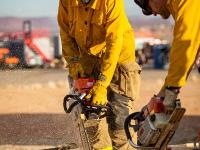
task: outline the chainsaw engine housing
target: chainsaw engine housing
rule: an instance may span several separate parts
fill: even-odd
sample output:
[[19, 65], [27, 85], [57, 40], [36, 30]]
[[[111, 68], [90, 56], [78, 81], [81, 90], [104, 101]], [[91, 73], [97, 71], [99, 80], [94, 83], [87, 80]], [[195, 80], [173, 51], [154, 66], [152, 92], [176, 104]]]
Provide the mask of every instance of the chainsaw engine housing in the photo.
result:
[[[168, 114], [167, 114], [163, 112], [156, 113], [152, 113], [144, 117], [143, 115], [144, 113], [143, 111], [139, 112], [136, 112], [128, 116], [125, 121], [124, 126], [125, 132], [129, 141], [130, 145], [137, 149], [144, 149], [165, 150], [167, 146], [167, 145], [170, 141], [179, 125], [180, 121], [183, 116], [185, 112], [185, 108], [180, 107], [180, 101], [177, 100], [177, 106], [173, 111], [172, 113]], [[132, 141], [132, 138], [130, 133], [131, 127], [137, 134], [137, 144]], [[134, 119], [135, 123], [133, 126], [131, 123]]]

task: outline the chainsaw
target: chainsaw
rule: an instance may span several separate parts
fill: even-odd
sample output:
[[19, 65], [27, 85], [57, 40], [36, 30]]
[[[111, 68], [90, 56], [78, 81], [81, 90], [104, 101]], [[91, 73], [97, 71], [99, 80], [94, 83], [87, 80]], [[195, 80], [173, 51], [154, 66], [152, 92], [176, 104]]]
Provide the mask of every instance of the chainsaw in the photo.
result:
[[106, 116], [106, 114], [108, 107], [106, 106], [93, 105], [89, 99], [89, 101], [85, 99], [85, 97], [89, 91], [93, 86], [95, 82], [95, 80], [90, 78], [81, 78], [77, 80], [75, 80], [73, 81], [72, 86], [72, 94], [66, 95], [64, 98], [63, 104], [64, 110], [67, 114], [70, 114], [73, 119], [72, 121], [74, 122], [76, 127], [78, 127], [78, 131], [80, 135], [80, 140], [81, 148], [85, 150], [92, 150], [92, 148], [86, 131], [85, 126], [85, 122], [93, 120], [98, 120]]
[[[135, 112], [129, 115], [126, 119], [124, 125], [125, 132], [129, 143], [131, 146], [137, 149], [141, 149], [144, 150], [148, 149], [155, 150], [166, 150], [168, 144], [172, 138], [175, 132], [178, 127], [179, 123], [185, 112], [185, 108], [182, 108], [181, 105], [180, 100], [175, 100], [175, 108], [169, 112], [166, 112], [165, 107], [163, 104], [163, 98], [158, 97], [154, 96], [146, 106], [139, 112]], [[131, 134], [131, 131], [137, 135], [137, 142], [133, 142]]]

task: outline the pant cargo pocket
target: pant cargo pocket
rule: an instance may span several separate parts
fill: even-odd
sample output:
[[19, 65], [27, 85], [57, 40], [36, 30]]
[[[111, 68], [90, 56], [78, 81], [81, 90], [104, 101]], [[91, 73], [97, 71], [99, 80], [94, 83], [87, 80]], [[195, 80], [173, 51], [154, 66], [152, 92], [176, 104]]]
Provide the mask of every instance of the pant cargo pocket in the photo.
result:
[[134, 62], [125, 63], [127, 64], [120, 65], [120, 85], [119, 87], [122, 92], [123, 90], [124, 95], [131, 98], [133, 100], [134, 100], [138, 99], [139, 95], [140, 82], [141, 78], [140, 76], [141, 70], [140, 66], [135, 62], [133, 61]]

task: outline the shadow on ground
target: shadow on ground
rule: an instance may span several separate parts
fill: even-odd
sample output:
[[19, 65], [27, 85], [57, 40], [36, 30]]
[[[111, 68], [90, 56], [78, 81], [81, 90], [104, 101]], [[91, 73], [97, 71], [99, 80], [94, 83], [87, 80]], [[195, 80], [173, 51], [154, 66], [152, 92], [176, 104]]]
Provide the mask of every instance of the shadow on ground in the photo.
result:
[[1, 115], [0, 116], [0, 145], [48, 145], [53, 146], [62, 145], [62, 144], [74, 142], [76, 136], [74, 127], [70, 124], [70, 117], [64, 114], [7, 114], [3, 114]]
[[[76, 132], [75, 128], [71, 124], [71, 120], [67, 115], [63, 114], [0, 114], [0, 145], [48, 145], [53, 146], [62, 145], [68, 143], [74, 143], [76, 140]], [[185, 116], [182, 121], [178, 130], [173, 139], [171, 143], [174, 144], [182, 144], [188, 142], [193, 142], [196, 135], [197, 131], [200, 127], [200, 116]]]
[[175, 134], [171, 142], [173, 144], [180, 144], [189, 143], [193, 143], [196, 138], [197, 138], [198, 134], [198, 133], [200, 130], [200, 116], [184, 116], [184, 117], [181, 122], [178, 129]]

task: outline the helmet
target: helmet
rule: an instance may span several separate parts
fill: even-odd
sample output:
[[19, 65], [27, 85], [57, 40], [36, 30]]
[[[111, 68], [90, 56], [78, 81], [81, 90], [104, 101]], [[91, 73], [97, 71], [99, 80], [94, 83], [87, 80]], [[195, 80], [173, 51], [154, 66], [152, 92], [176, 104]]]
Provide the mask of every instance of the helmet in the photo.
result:
[[83, 2], [81, 3], [87, 4], [92, 0], [80, 0]]
[[152, 11], [151, 8], [148, 7], [148, 0], [134, 0], [136, 4], [140, 6], [142, 9], [143, 14], [146, 15], [152, 15]]

